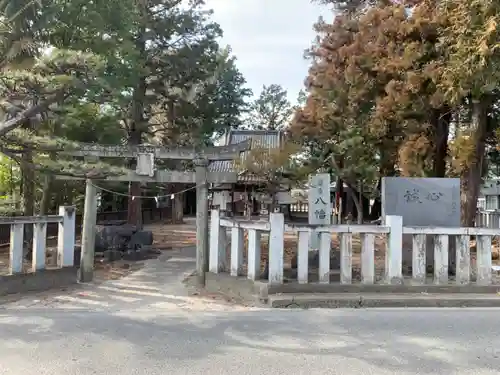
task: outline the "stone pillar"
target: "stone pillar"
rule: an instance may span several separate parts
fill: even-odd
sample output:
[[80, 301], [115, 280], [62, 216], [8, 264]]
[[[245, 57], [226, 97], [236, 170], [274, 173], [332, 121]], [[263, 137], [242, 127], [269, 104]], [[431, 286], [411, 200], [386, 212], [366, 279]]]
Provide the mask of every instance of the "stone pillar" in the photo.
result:
[[91, 282], [93, 279], [95, 242], [97, 207], [97, 191], [91, 180], [87, 180], [86, 184], [86, 188], [83, 223], [81, 244], [82, 242], [81, 259], [79, 273], [79, 282]]
[[198, 159], [194, 161], [196, 177], [196, 194], [197, 198], [196, 207], [196, 259], [197, 281], [199, 286], [205, 286], [205, 272], [208, 272], [209, 267], [208, 226], [209, 219], [208, 212], [208, 184], [207, 180], [208, 174], [208, 160], [204, 159]]

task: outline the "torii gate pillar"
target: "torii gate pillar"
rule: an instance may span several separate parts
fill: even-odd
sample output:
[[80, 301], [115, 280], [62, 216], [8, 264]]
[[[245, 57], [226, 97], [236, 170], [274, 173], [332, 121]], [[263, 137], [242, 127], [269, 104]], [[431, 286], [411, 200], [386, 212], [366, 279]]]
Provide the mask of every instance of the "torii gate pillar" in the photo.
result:
[[206, 159], [194, 159], [195, 168], [196, 188], [196, 195], [197, 199], [196, 204], [196, 259], [197, 276], [196, 277], [198, 286], [203, 287], [205, 284], [205, 273], [208, 272], [209, 250], [209, 231], [208, 224], [209, 220], [208, 189], [208, 167], [209, 161]]

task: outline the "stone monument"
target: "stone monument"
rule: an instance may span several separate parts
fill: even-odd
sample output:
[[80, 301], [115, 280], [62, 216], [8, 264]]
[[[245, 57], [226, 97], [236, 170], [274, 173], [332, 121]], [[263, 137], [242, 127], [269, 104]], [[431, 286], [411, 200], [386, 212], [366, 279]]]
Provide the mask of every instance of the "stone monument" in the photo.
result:
[[331, 216], [332, 212], [330, 192], [330, 175], [327, 173], [312, 175], [309, 182], [308, 201], [308, 222], [312, 225], [331, 225]]
[[[383, 177], [382, 182], [381, 196], [382, 210], [382, 218], [385, 222], [385, 215], [394, 215], [403, 216], [403, 226], [461, 227], [460, 212], [460, 178], [416, 178], [394, 177]], [[403, 265], [407, 267], [411, 265], [412, 235], [403, 235]], [[433, 236], [427, 236], [427, 269], [432, 267], [434, 262], [433, 241]], [[450, 241], [449, 255], [450, 272], [454, 273], [455, 257], [455, 241]]]

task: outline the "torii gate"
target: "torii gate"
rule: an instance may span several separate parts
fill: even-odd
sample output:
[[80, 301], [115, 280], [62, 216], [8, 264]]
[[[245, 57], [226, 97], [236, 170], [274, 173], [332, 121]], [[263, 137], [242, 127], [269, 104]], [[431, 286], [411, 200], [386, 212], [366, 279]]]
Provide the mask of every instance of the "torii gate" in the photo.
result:
[[[197, 200], [196, 205], [197, 212], [196, 217], [196, 266], [198, 283], [203, 286], [205, 282], [205, 274], [208, 270], [208, 224], [209, 220], [208, 209], [208, 183], [235, 183], [237, 179], [237, 172], [208, 172], [209, 161], [226, 160], [233, 160], [240, 157], [240, 153], [250, 149], [251, 141], [249, 140], [233, 145], [206, 148], [198, 151], [193, 148], [177, 148], [155, 147], [149, 145], [123, 146], [84, 145], [77, 150], [60, 152], [64, 155], [97, 158], [137, 158], [136, 171], [130, 170], [125, 174], [99, 178], [94, 180], [122, 181], [127, 182], [172, 183], [195, 183]], [[90, 282], [93, 278], [95, 235], [97, 208], [97, 196], [96, 188], [92, 183], [93, 179], [88, 178], [86, 182], [86, 190], [82, 236], [82, 252], [79, 278], [80, 282]], [[166, 170], [155, 170], [155, 159], [186, 160], [194, 160], [195, 172]], [[85, 179], [74, 177], [58, 176], [57, 179]]]

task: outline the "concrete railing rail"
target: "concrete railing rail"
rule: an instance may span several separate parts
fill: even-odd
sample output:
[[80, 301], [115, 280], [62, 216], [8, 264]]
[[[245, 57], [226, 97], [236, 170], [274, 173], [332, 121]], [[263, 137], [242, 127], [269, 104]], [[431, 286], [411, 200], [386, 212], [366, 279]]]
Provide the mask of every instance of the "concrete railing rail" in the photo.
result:
[[24, 253], [23, 255], [24, 241], [24, 227], [27, 223], [33, 225], [32, 258], [32, 272], [43, 270], [46, 268], [46, 259], [47, 227], [49, 223], [58, 223], [57, 254], [57, 264], [58, 268], [69, 267], [74, 267], [75, 229], [75, 225], [76, 211], [74, 207], [63, 206], [59, 208], [59, 215], [54, 215], [27, 217], [0, 217], [0, 224], [5, 225], [10, 225], [10, 237], [9, 268], [10, 274], [18, 274], [23, 273]]
[[479, 210], [476, 216], [476, 227], [483, 227], [492, 229], [496, 229], [500, 228], [500, 210]]
[[[271, 213], [268, 220], [253, 220], [245, 221], [222, 218], [218, 210], [211, 210], [209, 271], [213, 273], [222, 273], [229, 269], [230, 276], [244, 276], [256, 282], [260, 276], [261, 233], [269, 233], [269, 268], [268, 283], [272, 285], [280, 285], [284, 283], [284, 246], [285, 232], [293, 232], [298, 234], [297, 257], [297, 282], [306, 285], [309, 281], [309, 248], [311, 234], [315, 232], [319, 237], [319, 283], [330, 284], [330, 255], [332, 234], [338, 234], [340, 241], [340, 284], [347, 285], [352, 284], [353, 247], [352, 234], [361, 234], [361, 284], [375, 284], [375, 235], [384, 233], [387, 237], [386, 246], [384, 284], [403, 284], [402, 262], [403, 258], [403, 235], [412, 235], [412, 268], [411, 283], [417, 285], [423, 285], [428, 281], [426, 277], [426, 235], [434, 236], [434, 269], [432, 285], [448, 285], [448, 262], [450, 241], [455, 241], [456, 257], [456, 275], [454, 284], [459, 285], [473, 284], [471, 275], [470, 236], [475, 236], [477, 251], [475, 285], [492, 285], [492, 237], [500, 235], [500, 229], [470, 228], [403, 227], [402, 216], [387, 216], [385, 225], [337, 225], [321, 226], [299, 225], [285, 225], [283, 213]], [[242, 275], [245, 230], [248, 235], [247, 275]], [[230, 264], [228, 268], [226, 250], [230, 242]], [[229, 228], [230, 235], [226, 234]]]

